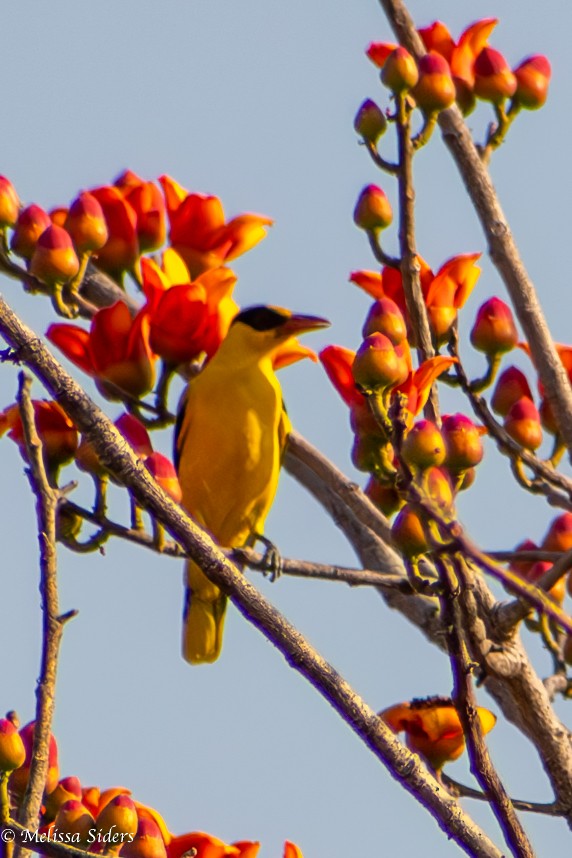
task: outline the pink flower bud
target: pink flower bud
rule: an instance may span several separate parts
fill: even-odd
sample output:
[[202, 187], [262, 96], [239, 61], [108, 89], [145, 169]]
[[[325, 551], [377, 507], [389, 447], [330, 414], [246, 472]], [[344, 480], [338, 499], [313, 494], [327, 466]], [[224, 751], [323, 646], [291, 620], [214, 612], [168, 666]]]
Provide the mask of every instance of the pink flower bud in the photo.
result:
[[441, 432], [445, 442], [446, 454], [445, 464], [452, 472], [459, 472], [475, 466], [483, 459], [483, 448], [478, 428], [469, 418], [462, 414], [458, 413], [453, 415], [448, 415], [443, 418]]
[[470, 335], [471, 342], [475, 348], [489, 355], [501, 354], [512, 350], [518, 342], [518, 334], [510, 308], [499, 298], [493, 297], [487, 301], [479, 308], [475, 322]]
[[419, 60], [419, 80], [411, 92], [418, 106], [423, 112], [428, 114], [438, 112], [451, 106], [456, 99], [456, 90], [448, 63], [438, 52], [431, 51]]
[[524, 60], [514, 71], [517, 82], [515, 98], [519, 105], [526, 109], [534, 110], [543, 106], [547, 98], [551, 74], [551, 67], [547, 58], [542, 55], [534, 55]]
[[501, 53], [487, 46], [479, 53], [474, 65], [474, 73], [475, 77], [474, 92], [478, 98], [498, 104], [502, 103], [505, 99], [513, 96], [517, 87], [517, 81], [506, 60]]
[[542, 431], [539, 413], [531, 399], [524, 397], [513, 404], [505, 418], [504, 427], [510, 436], [519, 444], [529, 450], [533, 451], [537, 449], [542, 442]]
[[419, 76], [417, 65], [413, 56], [403, 46], [398, 46], [389, 54], [382, 68], [381, 77], [383, 83], [387, 87], [395, 94], [403, 93], [415, 86]]
[[532, 399], [532, 393], [528, 382], [523, 372], [515, 366], [510, 366], [499, 376], [491, 402], [492, 409], [503, 417], [507, 415], [510, 409], [515, 402], [524, 397]]
[[374, 185], [368, 185], [362, 191], [357, 201], [353, 214], [354, 222], [358, 227], [367, 231], [375, 232], [387, 228], [391, 223], [393, 218], [391, 206], [387, 197], [382, 189]]
[[365, 338], [373, 333], [378, 332], [383, 334], [396, 346], [402, 343], [407, 337], [407, 327], [403, 315], [395, 302], [389, 298], [383, 297], [373, 303], [366, 318], [362, 331], [362, 336]]
[[375, 102], [370, 99], [368, 99], [363, 102], [358, 111], [354, 120], [354, 127], [357, 133], [366, 141], [375, 145], [380, 137], [385, 133], [387, 126], [387, 120], [384, 114]]
[[404, 382], [408, 375], [408, 369], [407, 362], [400, 347], [395, 347], [385, 335], [378, 333], [374, 333], [365, 338], [357, 353], [352, 368], [353, 377], [357, 385], [366, 391], [377, 390], [383, 390], [397, 385]]

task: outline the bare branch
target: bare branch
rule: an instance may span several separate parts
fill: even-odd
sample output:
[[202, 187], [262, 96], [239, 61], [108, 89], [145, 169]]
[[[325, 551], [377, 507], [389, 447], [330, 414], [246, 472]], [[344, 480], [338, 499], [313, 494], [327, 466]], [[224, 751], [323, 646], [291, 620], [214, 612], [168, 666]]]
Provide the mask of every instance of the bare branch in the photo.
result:
[[35, 827], [39, 816], [49, 763], [49, 744], [55, 701], [55, 689], [59, 648], [65, 619], [60, 616], [59, 609], [57, 581], [56, 522], [58, 493], [50, 484], [43, 461], [42, 445], [36, 429], [33, 405], [30, 396], [31, 377], [20, 372], [18, 400], [29, 467], [27, 471], [32, 490], [36, 498], [36, 507], [40, 556], [40, 589], [43, 619], [42, 652], [40, 674], [36, 692], [37, 701], [33, 748], [26, 791], [19, 809], [19, 820], [25, 828]]

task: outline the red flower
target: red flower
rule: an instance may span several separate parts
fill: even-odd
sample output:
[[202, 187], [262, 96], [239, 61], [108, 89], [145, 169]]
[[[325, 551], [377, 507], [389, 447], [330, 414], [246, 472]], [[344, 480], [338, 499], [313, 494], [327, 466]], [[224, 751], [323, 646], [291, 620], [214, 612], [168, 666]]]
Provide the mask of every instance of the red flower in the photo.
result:
[[98, 267], [116, 279], [120, 279], [124, 272], [133, 268], [139, 255], [139, 249], [137, 233], [137, 215], [133, 208], [116, 187], [110, 186], [103, 186], [89, 191], [100, 204], [105, 218], [109, 235], [108, 239], [104, 246], [99, 250], [94, 259]]
[[137, 221], [136, 228], [140, 251], [145, 252], [157, 250], [165, 243], [166, 233], [166, 212], [164, 199], [158, 187], [152, 182], [144, 180], [128, 169], [118, 177], [114, 184], [121, 192], [126, 200], [132, 207], [136, 214]]
[[168, 176], [164, 175], [160, 179], [164, 192], [170, 226], [170, 241], [173, 248], [180, 254], [193, 278], [210, 269], [218, 267], [248, 251], [266, 236], [265, 227], [270, 226], [273, 221], [267, 217], [254, 214], [243, 214], [226, 223], [221, 201], [215, 196], [189, 193]]
[[[36, 429], [42, 443], [42, 449], [45, 466], [48, 472], [52, 472], [73, 459], [78, 445], [78, 434], [74, 425], [56, 401], [34, 400], [32, 404], [34, 410]], [[27, 461], [27, 455], [19, 407], [15, 404], [0, 412], [0, 436], [8, 431], [8, 437], [17, 443], [23, 458]]]
[[[194, 282], [189, 282], [188, 273], [184, 279], [170, 280], [166, 273], [152, 260], [142, 259], [141, 264], [143, 287], [147, 300], [146, 308], [150, 317], [150, 341], [152, 349], [169, 363], [178, 364], [194, 360], [203, 352], [211, 358], [226, 334], [231, 321], [238, 311], [238, 306], [231, 297], [237, 278], [230, 269], [223, 267], [208, 271], [198, 276]], [[167, 271], [171, 267], [176, 278], [172, 255], [165, 254]]]
[[101, 393], [109, 400], [122, 400], [122, 393], [138, 398], [149, 392], [153, 387], [155, 377], [154, 364], [155, 359], [149, 344], [149, 318], [144, 307], [133, 319], [126, 304], [118, 300], [113, 306], [101, 309], [94, 315], [89, 332], [75, 325], [62, 323], [50, 325], [46, 335], [76, 366], [95, 378]]
[[[447, 260], [435, 274], [422, 258], [418, 256], [421, 286], [432, 332], [437, 344], [445, 342], [457, 317], [458, 310], [464, 306], [482, 270], [475, 264], [482, 254], [462, 254]], [[401, 274], [398, 269], [385, 266], [380, 273], [373, 271], [354, 271], [350, 276], [350, 280], [376, 299], [387, 297], [395, 302], [406, 319], [408, 319]]]
[[[424, 757], [433, 769], [440, 770], [445, 762], [456, 760], [462, 753], [465, 747], [464, 735], [460, 720], [452, 701], [448, 698], [430, 697], [430, 698], [397, 704], [379, 713], [380, 718], [396, 733], [405, 731], [407, 746], [413, 751]], [[477, 711], [483, 732], [487, 733], [493, 728], [496, 721], [495, 715], [487, 709], [478, 706]]]

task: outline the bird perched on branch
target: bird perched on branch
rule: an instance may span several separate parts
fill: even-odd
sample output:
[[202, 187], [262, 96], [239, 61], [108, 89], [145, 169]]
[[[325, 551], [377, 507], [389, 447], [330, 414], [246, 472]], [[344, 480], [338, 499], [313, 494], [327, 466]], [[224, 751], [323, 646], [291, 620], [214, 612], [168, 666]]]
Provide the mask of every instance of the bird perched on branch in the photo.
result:
[[[328, 321], [318, 317], [294, 314], [280, 307], [256, 306], [244, 310], [236, 316], [223, 343], [201, 373], [189, 383], [178, 417], [175, 444], [175, 456], [183, 496], [182, 503], [191, 516], [223, 547], [251, 547], [262, 534], [265, 520], [276, 492], [282, 455], [291, 425], [284, 409], [280, 385], [274, 371], [273, 358], [296, 335], [328, 326]], [[220, 654], [227, 598], [193, 560], [186, 563], [186, 586], [183, 624], [183, 656], [191, 663], [214, 662]]]

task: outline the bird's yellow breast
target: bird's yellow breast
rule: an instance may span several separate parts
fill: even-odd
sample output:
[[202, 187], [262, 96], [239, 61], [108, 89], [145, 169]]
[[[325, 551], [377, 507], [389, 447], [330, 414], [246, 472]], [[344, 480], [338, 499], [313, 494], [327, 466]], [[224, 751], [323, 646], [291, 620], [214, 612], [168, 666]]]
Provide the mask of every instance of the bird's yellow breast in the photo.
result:
[[190, 384], [178, 444], [180, 457], [179, 476], [183, 493], [183, 504], [193, 517], [207, 528], [221, 545], [228, 546], [242, 546], [254, 532], [260, 533], [276, 491], [280, 465], [279, 427], [282, 414], [281, 389], [269, 363], [262, 362], [231, 372], [206, 371]]

